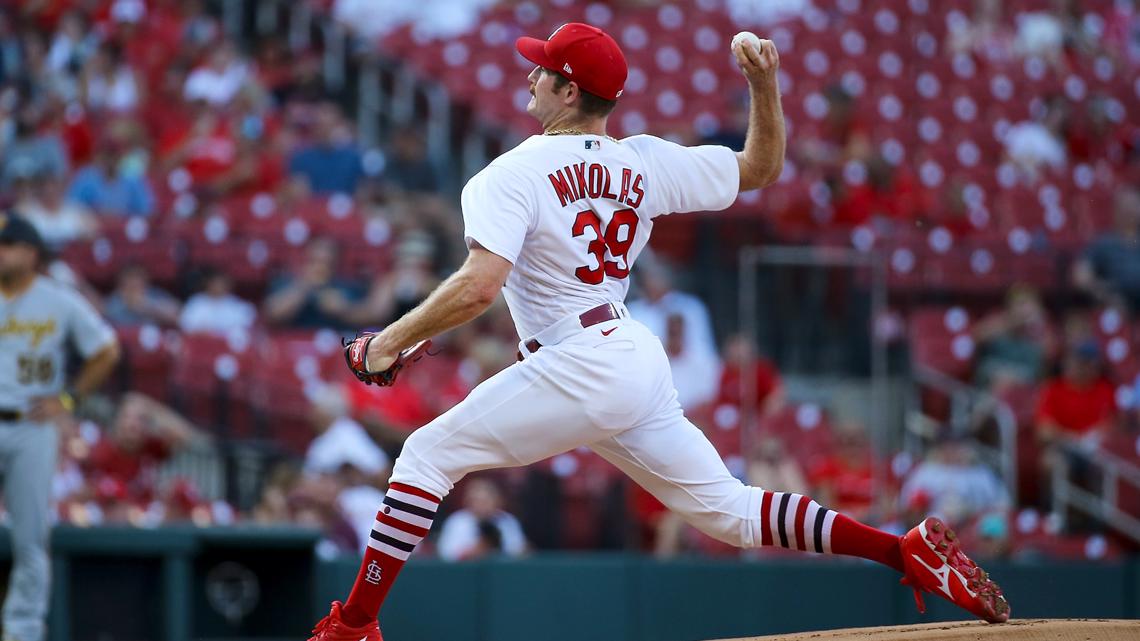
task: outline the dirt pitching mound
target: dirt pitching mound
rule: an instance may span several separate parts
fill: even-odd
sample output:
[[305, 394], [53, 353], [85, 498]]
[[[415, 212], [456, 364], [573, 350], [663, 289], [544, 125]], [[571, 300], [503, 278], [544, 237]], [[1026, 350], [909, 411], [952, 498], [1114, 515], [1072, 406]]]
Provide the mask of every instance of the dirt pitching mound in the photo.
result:
[[861, 628], [799, 633], [723, 641], [896, 641], [911, 640], [934, 641], [1068, 641], [1135, 641], [1140, 638], [1140, 621], [1095, 619], [1016, 619], [1004, 624], [993, 625], [982, 622], [940, 623], [904, 626]]

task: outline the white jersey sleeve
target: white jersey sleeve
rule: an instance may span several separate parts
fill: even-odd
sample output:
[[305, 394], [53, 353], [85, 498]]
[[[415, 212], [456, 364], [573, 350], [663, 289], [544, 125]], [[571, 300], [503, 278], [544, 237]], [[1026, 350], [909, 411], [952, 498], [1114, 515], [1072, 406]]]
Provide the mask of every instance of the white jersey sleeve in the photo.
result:
[[115, 332], [110, 326], [96, 311], [86, 299], [73, 290], [65, 290], [64, 294], [66, 302], [67, 317], [67, 327], [74, 345], [83, 358], [88, 358], [112, 343], [115, 339]]
[[533, 195], [528, 188], [531, 182], [510, 169], [494, 165], [485, 168], [469, 181], [462, 191], [461, 205], [465, 228], [465, 237], [469, 243], [473, 241], [487, 250], [515, 264], [522, 249], [524, 239], [533, 227], [538, 208]]
[[718, 211], [729, 207], [736, 199], [739, 189], [739, 167], [736, 152], [725, 146], [711, 145], [687, 147], [654, 136], [638, 135], [623, 140], [635, 149], [649, 170], [648, 190], [653, 196], [653, 216], [671, 213], [683, 213], [697, 211]]

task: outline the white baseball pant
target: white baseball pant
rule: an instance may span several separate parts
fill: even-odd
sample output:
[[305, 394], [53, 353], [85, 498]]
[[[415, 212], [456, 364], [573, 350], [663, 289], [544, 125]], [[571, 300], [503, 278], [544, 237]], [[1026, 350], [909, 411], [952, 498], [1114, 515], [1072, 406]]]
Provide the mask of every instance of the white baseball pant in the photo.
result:
[[582, 328], [574, 315], [533, 337], [543, 346], [531, 354], [523, 340], [519, 348], [525, 359], [480, 384], [466, 399], [410, 436], [395, 464], [391, 481], [418, 487], [442, 498], [467, 474], [479, 470], [526, 465], [585, 445], [613, 464], [696, 528], [718, 540], [741, 547], [760, 546], [762, 489], [747, 486], [732, 476], [702, 431], [685, 418], [676, 397], [667, 357], [659, 339], [641, 324], [629, 318], [623, 305], [616, 303], [622, 318]]

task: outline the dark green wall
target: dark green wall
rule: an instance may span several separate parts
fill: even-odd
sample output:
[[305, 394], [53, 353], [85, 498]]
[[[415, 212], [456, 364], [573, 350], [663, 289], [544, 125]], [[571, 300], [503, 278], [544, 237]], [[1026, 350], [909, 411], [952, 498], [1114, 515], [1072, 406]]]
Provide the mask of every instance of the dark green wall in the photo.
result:
[[[663, 562], [630, 556], [543, 556], [518, 562], [496, 561], [453, 565], [431, 560], [413, 561], [405, 571], [381, 614], [382, 629], [390, 638], [411, 641], [581, 641], [689, 641], [821, 629], [967, 619], [961, 612], [931, 594], [927, 616], [917, 614], [911, 590], [899, 585], [895, 572], [860, 562], [812, 558], [797, 562], [767, 562], [684, 560]], [[1135, 618], [1140, 614], [1140, 590], [1136, 564], [998, 564], [986, 565], [1007, 590], [1015, 616]], [[317, 576], [318, 608], [342, 596], [356, 574], [356, 562], [340, 561], [321, 564]]]
[[[380, 617], [387, 638], [405, 641], [691, 641], [843, 627], [897, 624], [968, 618], [936, 596], [929, 596], [930, 613], [924, 618], [916, 612], [910, 590], [898, 585], [894, 572], [864, 562], [808, 556], [792, 561], [742, 561], [687, 559], [663, 562], [634, 555], [546, 555], [519, 561], [490, 561], [456, 564], [416, 559], [407, 566]], [[193, 639], [302, 639], [333, 599], [343, 599], [355, 576], [359, 560], [318, 561], [313, 554], [316, 532], [294, 529], [96, 529], [58, 528], [53, 532], [54, 586], [49, 628], [51, 641], [189, 641]], [[1137, 618], [1140, 613], [1140, 560], [1105, 564], [1071, 564], [1051, 562], [985, 564], [1009, 595], [1015, 617]], [[225, 606], [246, 599], [250, 608], [236, 619], [228, 619], [218, 604]], [[0, 573], [7, 553], [6, 533], [0, 528]], [[206, 583], [213, 586], [213, 600], [207, 595]]]

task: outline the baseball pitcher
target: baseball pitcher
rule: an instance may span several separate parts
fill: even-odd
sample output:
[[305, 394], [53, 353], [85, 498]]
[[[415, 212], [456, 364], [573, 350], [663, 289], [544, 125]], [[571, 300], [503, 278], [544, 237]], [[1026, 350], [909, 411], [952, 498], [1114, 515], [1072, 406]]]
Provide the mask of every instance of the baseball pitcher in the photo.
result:
[[468, 182], [461, 196], [469, 258], [424, 303], [378, 334], [364, 334], [346, 347], [346, 361], [360, 380], [391, 385], [401, 368], [420, 357], [430, 337], [476, 318], [503, 291], [520, 337], [520, 361], [488, 380], [448, 412], [412, 434], [395, 464], [390, 486], [373, 528], [358, 577], [345, 604], [336, 602], [314, 631], [315, 641], [381, 641], [377, 613], [407, 558], [429, 531], [440, 502], [465, 474], [483, 469], [525, 465], [580, 446], [589, 446], [705, 534], [741, 547], [776, 546], [818, 553], [852, 555], [882, 563], [901, 572], [922, 607], [920, 591], [932, 591], [990, 622], [1006, 621], [1010, 610], [999, 588], [961, 552], [954, 534], [935, 518], [927, 519], [902, 538], [868, 527], [798, 494], [746, 486], [732, 476], [702, 432], [685, 418], [678, 404], [662, 343], [630, 317], [623, 302], [629, 287], [629, 271], [649, 239], [657, 215], [725, 209], [741, 191], [766, 187], [782, 174], [785, 136], [777, 77], [778, 55], [773, 43], [748, 33], [733, 39], [732, 51], [751, 91], [750, 120], [743, 152], [717, 146], [684, 147], [646, 134], [618, 140], [606, 135], [607, 119], [621, 95], [628, 67], [614, 39], [594, 26], [572, 23], [559, 28], [546, 40], [519, 38], [516, 49], [537, 67], [528, 76], [532, 97], [527, 109], [544, 129], [494, 161]]
[[[118, 362], [119, 348], [113, 331], [77, 292], [37, 271], [43, 256], [43, 243], [37, 231], [25, 218], [0, 211], [0, 467], [12, 541], [13, 565], [3, 609], [3, 640], [8, 641], [41, 641], [44, 637], [50, 574], [48, 546], [52, 481], [56, 466], [59, 440], [56, 421], [69, 411], [74, 400], [97, 388]], [[85, 360], [76, 378], [65, 387], [66, 363], [64, 358], [70, 344]]]

